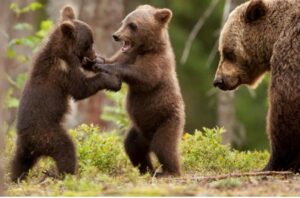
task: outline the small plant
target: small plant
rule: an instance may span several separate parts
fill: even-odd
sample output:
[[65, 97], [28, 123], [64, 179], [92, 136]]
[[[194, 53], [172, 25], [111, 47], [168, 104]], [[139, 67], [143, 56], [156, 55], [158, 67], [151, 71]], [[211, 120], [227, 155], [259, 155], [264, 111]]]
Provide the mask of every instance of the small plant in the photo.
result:
[[[77, 152], [79, 168], [77, 175], [69, 175], [63, 180], [53, 180], [48, 178], [40, 184], [37, 184], [44, 176], [42, 172], [54, 168], [55, 164], [50, 158], [40, 160], [35, 168], [30, 173], [27, 181], [16, 186], [8, 182], [9, 174], [9, 159], [13, 151], [15, 139], [15, 133], [9, 132], [6, 136], [6, 149], [5, 154], [6, 168], [6, 180], [8, 185], [7, 195], [24, 195], [59, 196], [63, 195], [68, 196], [77, 195], [92, 196], [105, 194], [110, 195], [122, 194], [129, 195], [169, 195], [169, 191], [185, 193], [186, 189], [190, 189], [194, 186], [187, 186], [192, 184], [194, 176], [235, 172], [253, 171], [261, 169], [266, 162], [268, 156], [268, 152], [241, 152], [221, 144], [221, 135], [224, 131], [220, 128], [212, 129], [204, 129], [203, 132], [197, 130], [194, 134], [185, 134], [182, 140], [181, 146], [184, 174], [184, 178], [191, 180], [192, 183], [176, 183], [177, 179], [153, 179], [150, 175], [140, 176], [138, 169], [133, 167], [125, 153], [123, 147], [123, 137], [114, 132], [106, 133], [101, 133], [99, 128], [93, 125], [89, 125], [83, 124], [77, 128], [69, 131], [75, 141]], [[210, 183], [208, 187], [220, 189], [234, 188], [244, 185], [244, 180], [239, 179], [230, 178]]]
[[267, 161], [268, 156], [268, 152], [243, 152], [232, 149], [227, 145], [223, 145], [221, 142], [221, 134], [225, 132], [222, 128], [210, 129], [204, 128], [203, 132], [196, 130], [193, 135], [187, 134], [184, 135], [181, 147], [182, 152], [184, 169], [188, 172], [193, 171], [198, 171], [204, 173], [211, 172], [226, 173], [236, 171], [241, 172], [253, 170], [261, 170]]
[[80, 169], [87, 170], [92, 167], [103, 173], [112, 174], [123, 172], [130, 164], [127, 158], [123, 149], [123, 141], [121, 137], [114, 132], [110, 133], [100, 133], [99, 128], [92, 125], [89, 126], [84, 124], [74, 130], [70, 130], [70, 132], [75, 139], [79, 161]]

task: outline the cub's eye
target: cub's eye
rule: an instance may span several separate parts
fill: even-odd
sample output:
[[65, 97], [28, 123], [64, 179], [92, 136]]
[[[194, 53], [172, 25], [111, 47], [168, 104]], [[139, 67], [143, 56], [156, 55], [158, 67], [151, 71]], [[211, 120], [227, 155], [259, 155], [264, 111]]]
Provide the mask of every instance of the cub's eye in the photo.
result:
[[85, 45], [84, 47], [84, 51], [88, 51], [91, 47], [91, 45]]
[[137, 25], [134, 23], [129, 23], [128, 25], [131, 30], [136, 31], [137, 29]]
[[230, 62], [234, 62], [236, 59], [236, 57], [234, 53], [232, 52], [234, 51], [224, 51], [223, 53], [224, 59], [230, 61]]

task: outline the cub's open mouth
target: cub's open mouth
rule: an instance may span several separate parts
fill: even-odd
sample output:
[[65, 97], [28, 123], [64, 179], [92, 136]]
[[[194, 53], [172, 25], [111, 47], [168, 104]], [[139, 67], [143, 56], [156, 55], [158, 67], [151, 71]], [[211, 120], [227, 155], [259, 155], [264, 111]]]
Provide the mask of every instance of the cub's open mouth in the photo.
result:
[[132, 47], [132, 43], [129, 41], [122, 41], [122, 52], [128, 52]]

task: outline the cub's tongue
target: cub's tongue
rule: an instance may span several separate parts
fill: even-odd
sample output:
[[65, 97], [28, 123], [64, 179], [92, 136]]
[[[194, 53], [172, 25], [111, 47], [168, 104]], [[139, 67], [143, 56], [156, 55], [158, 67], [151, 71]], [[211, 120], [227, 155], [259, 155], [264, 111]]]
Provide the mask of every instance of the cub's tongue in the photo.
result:
[[125, 52], [126, 52], [132, 48], [130, 47], [132, 47], [130, 42], [128, 41], [123, 41], [122, 51]]

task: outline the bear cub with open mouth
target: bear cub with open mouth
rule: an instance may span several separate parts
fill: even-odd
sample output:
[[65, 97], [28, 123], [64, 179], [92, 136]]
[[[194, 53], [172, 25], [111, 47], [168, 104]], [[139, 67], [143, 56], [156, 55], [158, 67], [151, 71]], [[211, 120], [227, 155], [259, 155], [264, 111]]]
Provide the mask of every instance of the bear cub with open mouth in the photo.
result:
[[163, 172], [158, 174], [163, 176], [172, 175], [180, 175], [181, 170], [180, 165], [179, 148], [179, 142], [183, 133], [185, 120], [184, 103], [177, 78], [175, 58], [169, 38], [168, 30], [168, 26], [172, 16], [171, 10], [167, 9], [160, 9], [147, 5], [140, 6], [125, 17], [121, 24], [121, 26], [113, 35], [114, 40], [123, 43], [122, 47], [113, 57], [106, 60], [104, 64], [98, 63], [94, 65], [94, 69], [116, 74], [129, 86], [126, 103], [126, 108], [132, 123], [132, 127], [129, 131], [125, 141], [125, 150], [133, 165], [138, 167], [142, 175], [148, 171], [153, 174], [155, 172], [150, 157], [150, 152], [153, 152], [161, 163]]

